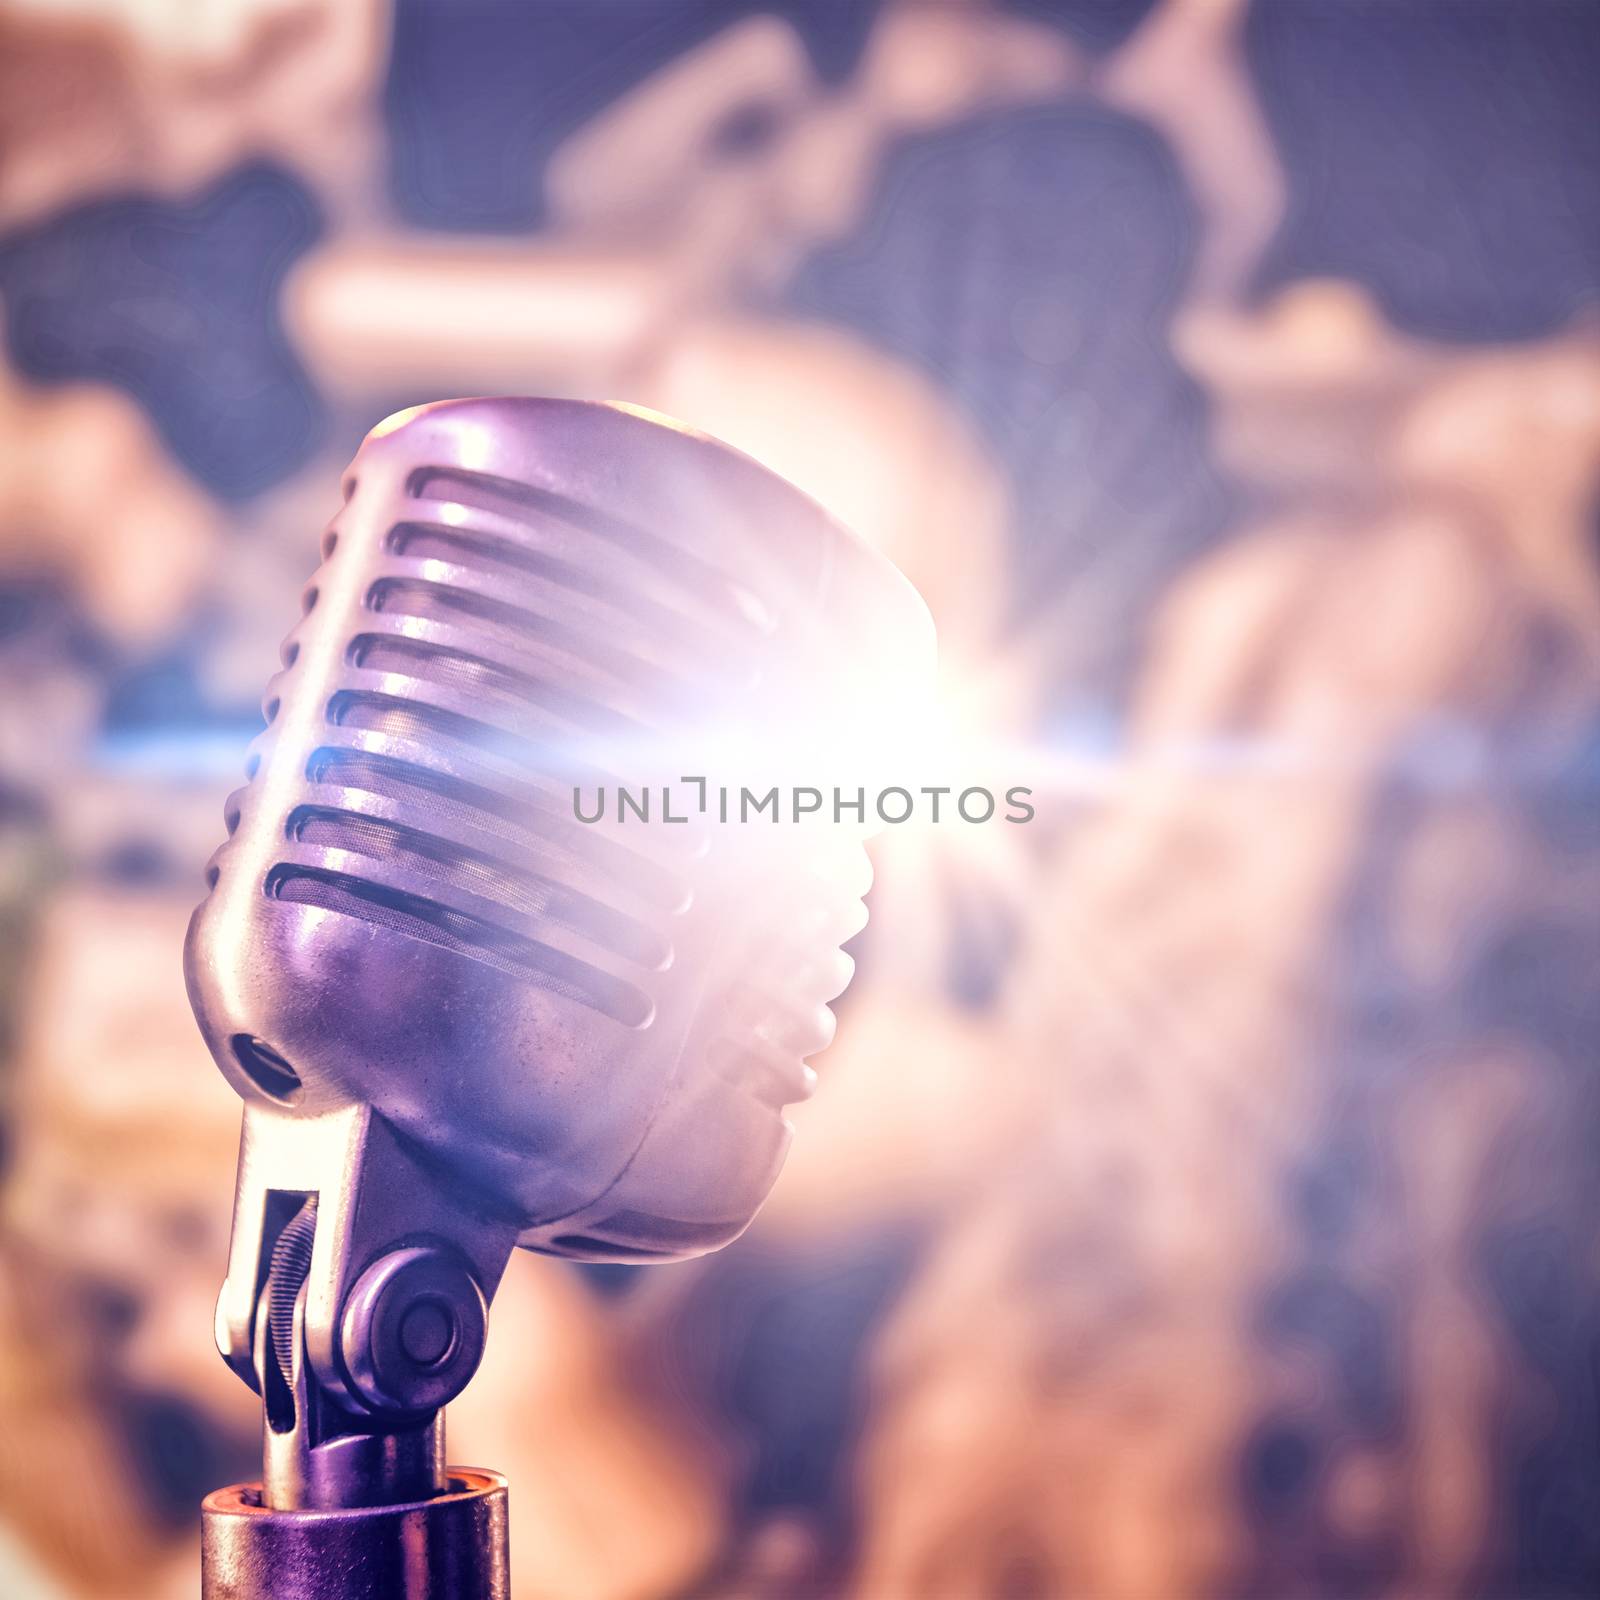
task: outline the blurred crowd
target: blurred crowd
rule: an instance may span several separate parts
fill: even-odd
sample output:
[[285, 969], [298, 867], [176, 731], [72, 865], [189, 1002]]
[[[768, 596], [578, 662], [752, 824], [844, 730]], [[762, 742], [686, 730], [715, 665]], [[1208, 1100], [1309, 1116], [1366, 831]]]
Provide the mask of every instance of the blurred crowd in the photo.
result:
[[215, 1356], [210, 1311], [224, 1265], [239, 1106], [205, 1054], [183, 993], [181, 935], [345, 460], [380, 417], [429, 398], [501, 391], [623, 399], [684, 417], [791, 477], [895, 559], [934, 610], [954, 736], [1036, 792], [1033, 826], [884, 836], [858, 972], [778, 1191], [748, 1235], [718, 1256], [672, 1268], [586, 1268], [520, 1255], [497, 1298], [486, 1366], [450, 1415], [452, 1459], [507, 1471], [518, 1600], [1271, 1600], [1290, 1595], [1535, 1600], [1600, 1593], [1600, 126], [1600, 10], [1583, 0], [51, 0], [0, 0], [0, 1592], [17, 1600], [159, 1600], [195, 1593], [199, 1496], [257, 1469], [258, 1405]]

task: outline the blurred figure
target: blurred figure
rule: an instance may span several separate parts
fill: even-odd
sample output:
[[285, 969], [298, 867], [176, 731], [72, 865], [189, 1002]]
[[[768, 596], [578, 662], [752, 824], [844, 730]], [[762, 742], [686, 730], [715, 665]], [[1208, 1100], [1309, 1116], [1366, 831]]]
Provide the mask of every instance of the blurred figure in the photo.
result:
[[1600, 949], [1594, 885], [1592, 744], [1600, 691], [1592, 526], [1600, 475], [1600, 349], [1587, 331], [1523, 351], [1458, 354], [1391, 332], [1360, 289], [1327, 283], [1287, 291], [1261, 311], [1195, 309], [1178, 340], [1217, 400], [1216, 436], [1258, 519], [1162, 605], [1135, 701], [1124, 772], [1035, 898], [1007, 1009], [1016, 1063], [1047, 1076], [1019, 1105], [1003, 1175], [940, 1246], [887, 1334], [877, 1366], [880, 1426], [867, 1451], [859, 1594], [1585, 1593], [1600, 1572], [1586, 1512], [1595, 1492], [1593, 1361], [1600, 1290], [1585, 1243], [1600, 1205], [1592, 1156], [1600, 1103], [1581, 1066], [1595, 1033], [1589, 970]]
[[[1544, 1548], [1495, 1471], [1495, 1417], [1528, 1405], [1550, 1377], [1512, 1335], [1525, 1312], [1481, 1281], [1483, 1249], [1520, 1212], [1581, 1227], [1596, 1198], [1583, 1162], [1600, 1105], [1526, 1010], [1506, 1010], [1526, 958], [1497, 942], [1538, 927], [1581, 962], [1599, 930], [1570, 849], [1539, 838], [1539, 812], [1576, 810], [1559, 768], [1594, 708], [1593, 643], [1574, 639], [1507, 559], [1443, 510], [1417, 509], [1362, 527], [1309, 520], [1263, 532], [1181, 587], [1166, 612], [1135, 724], [1127, 783], [1060, 860], [1009, 994], [1018, 1059], [1050, 1073], [1049, 1089], [1024, 1101], [1003, 1175], [943, 1245], [885, 1341], [882, 1424], [869, 1458], [862, 1595], [1021, 1592], [1121, 1595], [1283, 1592], [1316, 1570], [1331, 1592], [1521, 1592], [1529, 1575], [1579, 1593], [1585, 1553]], [[1521, 781], [1474, 794], [1473, 729], [1487, 723]], [[1570, 1019], [1588, 1000], [1564, 958], [1547, 1001]], [[1576, 1362], [1596, 1292], [1576, 1281], [1568, 1319]], [[1522, 1155], [1495, 1126], [1530, 1118]]]

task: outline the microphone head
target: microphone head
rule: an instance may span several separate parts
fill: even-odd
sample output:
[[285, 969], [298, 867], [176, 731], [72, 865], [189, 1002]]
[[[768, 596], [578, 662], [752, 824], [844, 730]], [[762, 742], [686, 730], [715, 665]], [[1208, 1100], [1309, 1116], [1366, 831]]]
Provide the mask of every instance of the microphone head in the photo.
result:
[[[851, 973], [840, 945], [863, 925], [871, 804], [833, 809], [842, 742], [883, 740], [931, 684], [934, 632], [923, 602], [894, 568], [781, 478], [714, 440], [632, 408], [557, 400], [487, 399], [435, 403], [387, 419], [361, 445], [264, 705], [265, 718], [189, 931], [184, 963], [195, 1014], [220, 1068], [243, 1097], [307, 1117], [359, 1103], [374, 1107], [445, 1181], [513, 1218], [523, 1245], [589, 1260], [668, 1259], [712, 1250], [742, 1232], [774, 1181], [790, 1136], [781, 1108], [810, 1092], [808, 1057], [832, 1038], [831, 1001]], [[791, 777], [824, 792], [823, 808], [797, 824], [784, 786], [773, 814], [740, 803]]]

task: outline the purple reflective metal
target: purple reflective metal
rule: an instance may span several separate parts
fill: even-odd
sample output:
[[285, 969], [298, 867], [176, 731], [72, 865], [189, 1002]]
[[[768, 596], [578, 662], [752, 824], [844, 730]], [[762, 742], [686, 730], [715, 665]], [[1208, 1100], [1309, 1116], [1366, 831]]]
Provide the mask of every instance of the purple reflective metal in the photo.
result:
[[210, 1497], [204, 1510], [204, 1591], [209, 1600], [402, 1594], [415, 1600], [505, 1595], [505, 1488], [497, 1478], [444, 1467], [442, 1407], [471, 1379], [482, 1353], [488, 1305], [513, 1244], [586, 1259], [664, 1260], [707, 1251], [738, 1235], [769, 1191], [789, 1141], [782, 1106], [810, 1092], [805, 1058], [831, 1039], [830, 1001], [849, 977], [837, 947], [864, 922], [864, 826], [726, 826], [718, 814], [588, 825], [574, 815], [573, 788], [743, 779], [749, 753], [823, 752], [838, 721], [869, 733], [932, 675], [932, 627], [919, 598], [896, 572], [785, 482], [713, 440], [618, 406], [517, 399], [444, 402], [392, 417], [363, 443], [264, 708], [267, 717], [189, 932], [184, 963], [194, 1010], [215, 1058], [245, 1101], [229, 1271], [217, 1307], [218, 1347], [264, 1402], [264, 1479]]
[[302, 1118], [349, 1106], [372, 1106], [448, 1184], [513, 1218], [524, 1245], [588, 1259], [667, 1259], [714, 1249], [740, 1233], [774, 1181], [789, 1135], [780, 1107], [810, 1090], [802, 1060], [831, 1038], [829, 954], [862, 923], [862, 835], [843, 827], [733, 838], [703, 825], [586, 827], [572, 817], [572, 782], [668, 780], [704, 767], [708, 729], [721, 749], [797, 721], [823, 728], [864, 693], [852, 663], [865, 646], [912, 682], [931, 670], [932, 628], [920, 599], [896, 571], [784, 481], [716, 441], [624, 408], [551, 399], [444, 401], [389, 419], [362, 444], [265, 705], [269, 725], [253, 748], [254, 778], [229, 801], [230, 838], [210, 864], [214, 887], [191, 925], [186, 961], [193, 1006], [217, 1062], [245, 1100]]
[[209, 1494], [202, 1507], [203, 1600], [510, 1600], [506, 1482], [498, 1474], [456, 1467], [443, 1492], [433, 1498], [393, 1505], [295, 1512], [272, 1511], [261, 1505], [257, 1485], [235, 1486]]

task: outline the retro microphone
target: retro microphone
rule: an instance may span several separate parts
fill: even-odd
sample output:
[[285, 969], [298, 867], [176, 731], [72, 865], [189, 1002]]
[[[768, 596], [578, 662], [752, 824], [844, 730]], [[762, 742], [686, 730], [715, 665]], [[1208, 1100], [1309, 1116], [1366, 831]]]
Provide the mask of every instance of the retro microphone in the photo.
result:
[[772, 1186], [790, 1138], [782, 1107], [805, 1096], [851, 966], [838, 947], [864, 923], [866, 810], [730, 813], [726, 796], [833, 759], [841, 728], [870, 745], [931, 682], [933, 629], [920, 597], [893, 568], [775, 474], [709, 438], [635, 408], [553, 400], [442, 401], [388, 418], [360, 448], [264, 705], [267, 726], [254, 746], [184, 952], [190, 997], [209, 1048], [245, 1104], [230, 1256], [215, 1323], [221, 1354], [263, 1398], [264, 1478], [213, 1493], [203, 1507], [203, 1585], [208, 1600], [484, 1600], [508, 1594], [504, 1479], [444, 1464], [442, 1410], [478, 1367], [494, 1290], [514, 1245], [587, 1261], [660, 1262], [714, 1250], [741, 1233]]

